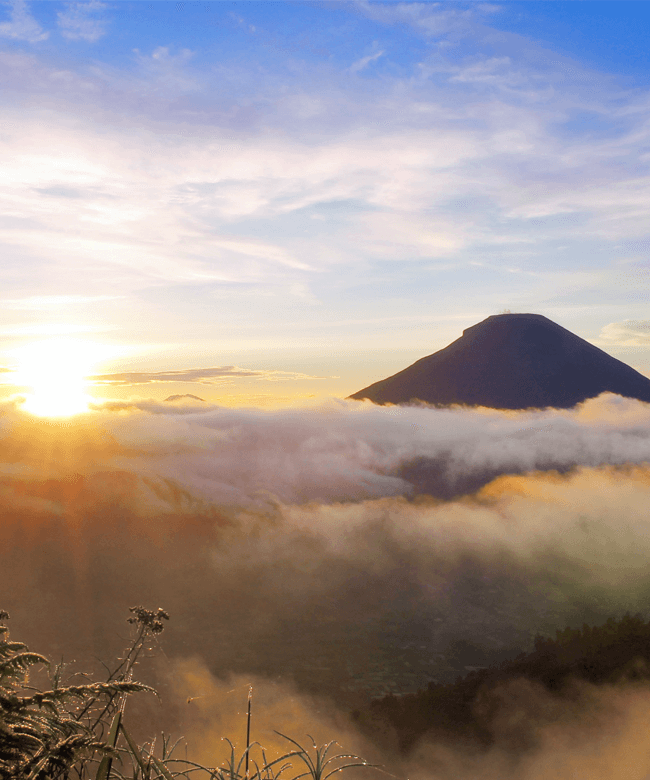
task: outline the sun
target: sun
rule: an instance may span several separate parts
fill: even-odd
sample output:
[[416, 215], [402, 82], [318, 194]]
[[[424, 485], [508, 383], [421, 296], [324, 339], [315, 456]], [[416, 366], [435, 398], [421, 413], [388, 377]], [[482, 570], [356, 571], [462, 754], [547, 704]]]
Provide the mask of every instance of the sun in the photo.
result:
[[86, 378], [97, 357], [97, 351], [91, 343], [72, 339], [54, 338], [34, 343], [15, 351], [19, 364], [15, 376], [16, 384], [30, 388], [22, 408], [37, 416], [56, 417], [66, 417], [87, 411], [90, 398], [85, 391], [88, 384]]

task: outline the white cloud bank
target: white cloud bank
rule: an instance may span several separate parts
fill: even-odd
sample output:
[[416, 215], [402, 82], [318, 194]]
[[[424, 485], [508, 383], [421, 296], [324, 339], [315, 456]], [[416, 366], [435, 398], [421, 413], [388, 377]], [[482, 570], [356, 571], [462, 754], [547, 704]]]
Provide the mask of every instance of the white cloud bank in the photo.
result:
[[626, 320], [622, 322], [610, 323], [601, 329], [600, 337], [604, 343], [613, 344], [619, 346], [624, 346], [645, 347], [650, 346], [650, 321], [646, 320]]
[[309, 409], [283, 409], [272, 412], [249, 409], [204, 408], [170, 409], [167, 404], [153, 401], [107, 402], [105, 410], [143, 412], [126, 416], [102, 417], [112, 434], [128, 449], [146, 441], [141, 454], [117, 461], [120, 466], [136, 471], [153, 457], [159, 477], [178, 481], [214, 503], [256, 504], [262, 496], [289, 504], [313, 501], [337, 502], [425, 492], [445, 497], [472, 492], [499, 475], [554, 470], [566, 472], [577, 466], [592, 467], [650, 462], [650, 406], [641, 402], [605, 394], [571, 410], [506, 413], [487, 409], [433, 409], [425, 407], [380, 407], [364, 402], [334, 402]]

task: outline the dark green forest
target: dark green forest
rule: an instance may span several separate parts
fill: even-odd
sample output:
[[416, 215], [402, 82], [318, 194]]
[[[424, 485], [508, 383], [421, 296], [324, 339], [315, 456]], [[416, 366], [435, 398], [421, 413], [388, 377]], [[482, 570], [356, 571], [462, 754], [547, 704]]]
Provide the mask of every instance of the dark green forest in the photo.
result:
[[524, 679], [538, 686], [559, 702], [576, 698], [576, 684], [628, 684], [650, 679], [650, 624], [640, 616], [628, 614], [619, 619], [610, 618], [601, 626], [584, 625], [581, 629], [564, 628], [556, 631], [555, 638], [539, 636], [534, 639], [534, 650], [485, 669], [476, 670], [450, 684], [430, 683], [425, 690], [401, 696], [390, 695], [372, 702], [367, 708], [355, 711], [354, 716], [359, 727], [372, 738], [391, 742], [402, 752], [407, 754], [421, 738], [460, 740], [480, 748], [488, 748], [496, 741], [492, 723], [494, 714], [502, 704], [501, 692], [507, 684]]

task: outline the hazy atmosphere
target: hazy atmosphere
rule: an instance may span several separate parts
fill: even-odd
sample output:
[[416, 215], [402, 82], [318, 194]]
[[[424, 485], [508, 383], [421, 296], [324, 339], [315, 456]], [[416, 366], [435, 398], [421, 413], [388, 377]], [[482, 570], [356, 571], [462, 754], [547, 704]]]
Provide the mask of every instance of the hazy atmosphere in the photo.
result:
[[[649, 774], [650, 657], [634, 658], [614, 674], [544, 682], [525, 669], [482, 687], [470, 706], [485, 732], [468, 733], [458, 708], [440, 730], [429, 729], [422, 691], [443, 697], [470, 676], [548, 647], [542, 641], [569, 627], [585, 632], [631, 613], [650, 620], [650, 403], [600, 390], [570, 408], [496, 408], [418, 403], [381, 406], [349, 396], [442, 349], [492, 314], [538, 313], [650, 378], [650, 173], [650, 4], [643, 2], [184, 2], [111, 0], [16, 2], [0, 4], [0, 336], [0, 624], [7, 609], [11, 636], [74, 672], [98, 677], [129, 641], [129, 607], [165, 608], [171, 620], [135, 673], [160, 691], [160, 700], [130, 698], [124, 716], [140, 741], [161, 730], [185, 737], [193, 759], [215, 767], [230, 737], [241, 748], [248, 691], [253, 686], [253, 738], [273, 748], [281, 742], [275, 731], [339, 742], [402, 780], [644, 780]], [[0, 668], [0, 776], [3, 763], [5, 673]], [[403, 739], [398, 714], [419, 724]], [[380, 777], [365, 768], [343, 773], [351, 778]]]

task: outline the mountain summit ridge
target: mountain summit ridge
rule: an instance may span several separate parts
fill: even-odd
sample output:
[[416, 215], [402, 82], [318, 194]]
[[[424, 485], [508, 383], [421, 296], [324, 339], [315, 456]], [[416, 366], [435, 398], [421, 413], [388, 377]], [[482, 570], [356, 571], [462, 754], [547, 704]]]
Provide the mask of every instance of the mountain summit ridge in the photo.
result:
[[379, 404], [397, 404], [418, 401], [443, 406], [455, 404], [507, 409], [546, 408], [570, 408], [603, 392], [609, 392], [650, 402], [650, 380], [632, 368], [542, 315], [509, 313], [491, 316], [464, 330], [462, 336], [443, 349], [423, 358], [392, 376], [374, 383], [349, 397], [356, 400], [368, 399]]

